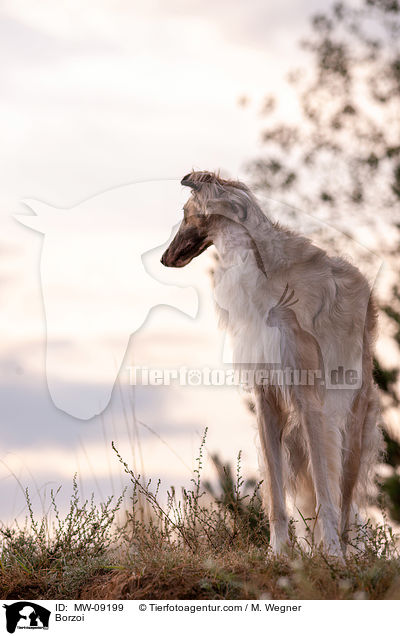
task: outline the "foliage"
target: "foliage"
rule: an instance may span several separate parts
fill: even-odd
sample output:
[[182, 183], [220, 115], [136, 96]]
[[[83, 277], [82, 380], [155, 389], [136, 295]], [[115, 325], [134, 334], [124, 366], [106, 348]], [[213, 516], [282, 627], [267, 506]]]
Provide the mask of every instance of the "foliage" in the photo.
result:
[[28, 515], [22, 529], [17, 523], [12, 527], [4, 527], [0, 529], [0, 563], [2, 575], [8, 583], [18, 582], [22, 574], [28, 586], [39, 580], [42, 593], [46, 595], [50, 593], [55, 598], [62, 598], [72, 592], [82, 579], [110, 565], [112, 558], [111, 546], [115, 543], [118, 533], [115, 528], [116, 515], [122, 504], [124, 493], [116, 501], [111, 495], [104, 504], [96, 505], [92, 494], [91, 500], [81, 501], [75, 474], [69, 509], [65, 517], [61, 516], [56, 500], [59, 489], [55, 493], [51, 490], [51, 514], [44, 515], [39, 521], [35, 518], [28, 489], [25, 493]]
[[[253, 493], [242, 492], [244, 482], [241, 474], [240, 453], [238, 457], [236, 479], [233, 479], [230, 468], [222, 465], [215, 457], [214, 462], [222, 492], [221, 496], [215, 496], [213, 486], [208, 482], [203, 485], [201, 479], [204, 447], [207, 433], [206, 428], [201, 444], [195, 470], [191, 481], [192, 488], [183, 488], [180, 497], [172, 486], [167, 492], [167, 499], [165, 507], [161, 506], [158, 499], [160, 482], [152, 489], [151, 479], [147, 484], [143, 484], [139, 476], [135, 475], [122, 458], [114, 446], [114, 450], [125, 471], [130, 477], [133, 486], [132, 505], [132, 512], [128, 517], [127, 527], [134, 537], [138, 532], [138, 523], [142, 530], [143, 514], [137, 515], [138, 508], [143, 511], [143, 500], [150, 505], [152, 515], [146, 521], [146, 528], [151, 527], [153, 531], [169, 544], [179, 543], [195, 554], [205, 542], [210, 551], [219, 551], [221, 547], [234, 546], [245, 548], [254, 543], [267, 549], [269, 544], [269, 531], [268, 524], [262, 512], [259, 494], [260, 483], [253, 483]], [[207, 490], [212, 496], [212, 501], [207, 495]]]
[[312, 210], [318, 206], [318, 213], [337, 221], [337, 215], [358, 213], [375, 231], [377, 226], [377, 210], [392, 223], [394, 212], [398, 211], [400, 200], [400, 81], [400, 8], [398, 3], [381, 0], [366, 0], [358, 6], [337, 2], [324, 13], [313, 17], [311, 35], [300, 45], [311, 54], [311, 64], [307, 69], [293, 70], [289, 77], [296, 90], [299, 119], [297, 123], [281, 121], [274, 115], [275, 97], [267, 99], [267, 118], [262, 135], [268, 154], [254, 163], [252, 167], [258, 184], [270, 192], [283, 195], [288, 202]]

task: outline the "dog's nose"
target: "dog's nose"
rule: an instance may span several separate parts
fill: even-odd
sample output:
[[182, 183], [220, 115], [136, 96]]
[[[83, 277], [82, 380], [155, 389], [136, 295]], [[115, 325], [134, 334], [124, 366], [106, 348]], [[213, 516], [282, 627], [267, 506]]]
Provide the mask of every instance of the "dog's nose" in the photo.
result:
[[165, 265], [165, 253], [164, 253], [161, 258], [160, 260], [161, 264]]

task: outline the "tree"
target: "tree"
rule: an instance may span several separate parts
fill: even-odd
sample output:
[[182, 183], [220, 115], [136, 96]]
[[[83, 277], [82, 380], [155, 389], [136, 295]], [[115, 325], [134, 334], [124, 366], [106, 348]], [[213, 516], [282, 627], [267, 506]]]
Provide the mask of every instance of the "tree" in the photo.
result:
[[[357, 237], [349, 233], [349, 227], [355, 227], [365, 245], [381, 255], [389, 266], [381, 300], [382, 323], [392, 337], [396, 347], [400, 347], [400, 286], [396, 278], [398, 253], [400, 244], [400, 3], [396, 0], [361, 0], [358, 6], [341, 2], [333, 4], [327, 11], [312, 18], [310, 35], [300, 45], [310, 56], [310, 64], [305, 68], [293, 70], [288, 77], [295, 94], [297, 111], [290, 123], [280, 116], [279, 103], [274, 95], [267, 96], [264, 103], [262, 139], [264, 147], [263, 156], [250, 163], [249, 170], [259, 191], [275, 199], [281, 199], [295, 207], [310, 211], [321, 220], [330, 222], [343, 231], [340, 248], [353, 253], [357, 245], [348, 241]], [[386, 462], [393, 467], [393, 475], [380, 484], [389, 501], [389, 508], [394, 519], [400, 520], [400, 477], [395, 470], [400, 464], [400, 446], [392, 434], [385, 430], [387, 450]], [[382, 392], [385, 407], [399, 407], [398, 367], [388, 368], [380, 357], [375, 362], [375, 378]], [[320, 241], [332, 241], [321, 231]]]

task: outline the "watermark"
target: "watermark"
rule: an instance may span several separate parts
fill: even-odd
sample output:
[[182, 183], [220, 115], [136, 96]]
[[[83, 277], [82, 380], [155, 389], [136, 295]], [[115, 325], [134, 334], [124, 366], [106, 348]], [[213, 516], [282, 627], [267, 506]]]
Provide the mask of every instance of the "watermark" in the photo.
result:
[[271, 368], [212, 368], [208, 367], [196, 368], [191, 368], [184, 366], [177, 368], [153, 368], [140, 366], [131, 366], [125, 367], [129, 374], [129, 384], [133, 386], [139, 385], [144, 386], [167, 386], [174, 385], [195, 387], [196, 386], [233, 386], [247, 388], [253, 388], [257, 386], [275, 386], [282, 387], [305, 386], [326, 386], [330, 388], [348, 387], [353, 389], [359, 382], [357, 369], [346, 369], [341, 366], [331, 370], [329, 374], [325, 374], [319, 369], [307, 369], [279, 368], [275, 365], [271, 365]]
[[[165, 312], [151, 345], [159, 356], [165, 350], [165, 358], [156, 358], [165, 368], [149, 370], [147, 379], [144, 365], [140, 383], [155, 386], [176, 382], [183, 386], [256, 386], [260, 384], [279, 386], [321, 385], [330, 388], [360, 387], [362, 378], [362, 352], [358, 344], [362, 339], [370, 292], [367, 284], [355, 305], [344, 287], [337, 302], [335, 289], [301, 282], [301, 277], [288, 276], [283, 265], [279, 277], [268, 274], [284, 254], [288, 234], [274, 226], [274, 250], [268, 248], [271, 223], [261, 208], [255, 212], [250, 195], [238, 188], [233, 197], [227, 192], [207, 200], [207, 210], [198, 209], [186, 186], [198, 192], [201, 185], [189, 175], [182, 180], [170, 179], [133, 183], [105, 191], [68, 209], [49, 205], [37, 200], [23, 201], [34, 214], [15, 215], [19, 223], [43, 235], [40, 269], [40, 279], [46, 322], [46, 377], [50, 395], [56, 407], [78, 419], [90, 419], [106, 410], [129, 347], [129, 358], [145, 365], [151, 361], [142, 345], [145, 357], [136, 356], [137, 339], [131, 337], [143, 328], [154, 308]], [[178, 371], [165, 369], [166, 359], [176, 364], [185, 359], [180, 348], [180, 330], [186, 330], [186, 341], [193, 342], [193, 364], [199, 353], [195, 338], [211, 296], [227, 333], [232, 336], [231, 348], [217, 345], [223, 353], [217, 363], [222, 365], [233, 360], [243, 366], [239, 372], [205, 367]], [[217, 217], [219, 223], [245, 237], [229, 255], [223, 266], [214, 266], [214, 286], [199, 284], [199, 276], [181, 269], [214, 243], [218, 252], [225, 253], [224, 245], [212, 235], [213, 222]], [[375, 261], [368, 277], [373, 281], [381, 265]], [[215, 347], [208, 358], [198, 357], [203, 362], [215, 363]], [[242, 369], [253, 364], [262, 365], [257, 371]], [[274, 203], [268, 202], [268, 215]], [[319, 281], [318, 271], [312, 281]]]
[[7, 632], [13, 634], [18, 629], [43, 629], [47, 630], [49, 626], [49, 620], [51, 613], [48, 609], [36, 603], [29, 601], [18, 601], [10, 604], [4, 604], [6, 616], [6, 626]]
[[45, 312], [46, 330], [46, 375], [49, 392], [56, 407], [79, 419], [88, 419], [104, 411], [108, 404], [131, 337], [142, 328], [154, 308], [164, 306], [190, 320], [196, 317], [199, 305], [198, 293], [192, 285], [185, 285], [176, 273], [162, 266], [160, 258], [173, 228], [180, 220], [182, 207], [187, 196], [178, 179], [171, 179], [128, 184], [96, 195], [70, 208], [55, 207], [37, 200], [26, 199], [22, 202], [35, 214], [14, 215], [21, 224], [41, 234], [43, 238], [40, 267], [40, 280]]

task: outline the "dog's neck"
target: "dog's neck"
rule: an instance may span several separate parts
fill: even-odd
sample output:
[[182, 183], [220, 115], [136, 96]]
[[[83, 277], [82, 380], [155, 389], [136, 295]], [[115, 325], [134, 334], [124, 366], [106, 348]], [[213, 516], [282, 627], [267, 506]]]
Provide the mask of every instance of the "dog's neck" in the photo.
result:
[[274, 225], [268, 218], [253, 227], [234, 223], [225, 224], [219, 231], [214, 240], [214, 244], [221, 260], [221, 267], [228, 268], [237, 264], [239, 256], [243, 260], [248, 252], [252, 253], [259, 269], [267, 278], [284, 264], [288, 245], [288, 232]]

